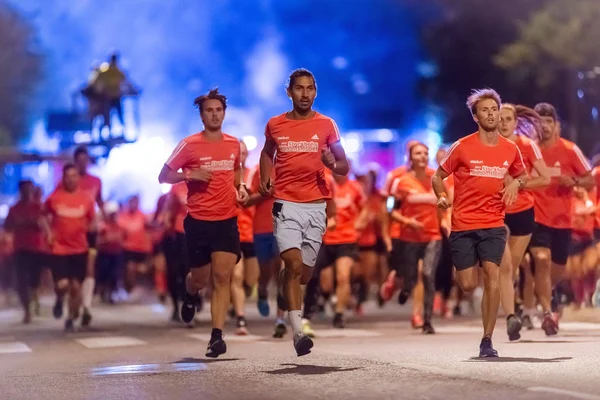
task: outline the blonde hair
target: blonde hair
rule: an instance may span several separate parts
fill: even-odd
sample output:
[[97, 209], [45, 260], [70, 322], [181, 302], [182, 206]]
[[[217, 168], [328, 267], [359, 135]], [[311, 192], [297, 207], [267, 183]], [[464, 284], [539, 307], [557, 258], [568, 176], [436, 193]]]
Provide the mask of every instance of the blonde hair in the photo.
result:
[[483, 89], [473, 90], [471, 94], [468, 98], [466, 104], [470, 111], [472, 115], [476, 115], [478, 103], [482, 101], [487, 99], [491, 99], [495, 101], [500, 109], [502, 105], [500, 95], [494, 90], [490, 88]]

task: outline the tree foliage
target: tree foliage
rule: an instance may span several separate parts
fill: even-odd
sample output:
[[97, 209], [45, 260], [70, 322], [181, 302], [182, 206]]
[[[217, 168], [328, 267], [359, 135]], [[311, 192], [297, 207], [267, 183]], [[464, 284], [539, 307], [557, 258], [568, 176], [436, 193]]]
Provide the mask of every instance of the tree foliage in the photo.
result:
[[36, 49], [35, 32], [30, 24], [14, 10], [0, 0], [0, 145], [12, 145], [27, 134], [29, 112], [35, 103], [35, 91], [41, 80], [43, 65], [43, 58]]

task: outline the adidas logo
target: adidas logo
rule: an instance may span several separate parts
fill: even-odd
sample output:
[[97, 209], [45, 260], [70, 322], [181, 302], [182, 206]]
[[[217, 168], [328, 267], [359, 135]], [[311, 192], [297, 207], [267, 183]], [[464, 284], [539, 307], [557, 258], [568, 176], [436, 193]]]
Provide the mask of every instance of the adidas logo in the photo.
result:
[[509, 166], [508, 162], [506, 160], [503, 164], [503, 166], [506, 166], [504, 167]]
[[553, 165], [556, 167], [560, 167], [560, 162], [558, 161]]
[[320, 137], [316, 134], [310, 139], [314, 140], [318, 140], [319, 138]]
[[230, 157], [230, 159], [235, 159], [235, 155], [232, 153]]

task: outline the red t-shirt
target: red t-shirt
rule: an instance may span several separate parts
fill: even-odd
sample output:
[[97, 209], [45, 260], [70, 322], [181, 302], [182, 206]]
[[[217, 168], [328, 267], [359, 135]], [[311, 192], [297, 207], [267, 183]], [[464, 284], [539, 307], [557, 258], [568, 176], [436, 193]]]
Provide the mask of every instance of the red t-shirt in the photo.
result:
[[0, 230], [0, 262], [12, 255], [14, 251], [13, 238], [11, 234], [5, 231]]
[[381, 190], [381, 194], [385, 197], [390, 196], [391, 189], [393, 184], [395, 180], [405, 174], [408, 170], [408, 166], [401, 166], [392, 170], [386, 175], [386, 179], [383, 186]]
[[520, 152], [516, 144], [498, 134], [498, 143], [494, 146], [487, 146], [482, 143], [477, 132], [458, 140], [452, 146], [439, 166], [448, 174], [454, 174], [455, 187], [452, 217], [452, 231], [462, 231], [493, 228], [504, 226], [505, 207], [501, 191], [504, 186], [504, 179], [507, 173], [516, 178], [525, 172], [525, 166]]
[[[255, 212], [253, 222], [253, 232], [255, 235], [273, 233], [273, 223], [272, 210], [275, 199], [272, 196], [264, 199], [255, 206]], [[251, 193], [258, 193], [260, 182], [260, 173], [259, 168], [256, 168], [251, 171], [250, 178], [250, 185], [249, 185]], [[271, 178], [273, 183], [275, 179], [275, 172], [273, 169]]]
[[187, 215], [188, 211], [187, 205], [188, 189], [185, 183], [181, 182], [172, 186], [170, 193], [171, 198], [170, 203], [170, 208], [171, 218], [173, 222], [173, 229], [178, 233], [184, 233], [184, 221]]
[[341, 184], [335, 183], [335, 190], [334, 199], [336, 207], [336, 228], [332, 230], [327, 230], [323, 238], [323, 243], [329, 245], [353, 243], [357, 243], [358, 238], [358, 234], [355, 228], [356, 221], [362, 209], [366, 204], [367, 198], [362, 188], [359, 183], [348, 179], [345, 183]]
[[98, 252], [109, 254], [120, 254], [123, 248], [124, 231], [117, 221], [102, 221], [99, 226], [98, 247]]
[[123, 249], [130, 252], [149, 253], [152, 249], [152, 241], [151, 236], [146, 227], [148, 218], [139, 210], [132, 213], [127, 210], [119, 214], [117, 221], [124, 233]]
[[207, 141], [203, 132], [189, 136], [182, 140], [175, 149], [165, 164], [172, 170], [177, 171], [181, 169], [188, 171], [203, 168], [212, 171], [212, 177], [210, 182], [194, 182], [188, 183], [188, 195], [187, 202], [189, 215], [196, 220], [217, 221], [229, 219], [237, 216], [236, 189], [234, 185], [235, 171], [240, 170], [240, 142], [234, 137], [226, 134], [222, 134], [222, 139], [215, 141]]
[[[97, 177], [93, 175], [85, 173], [87, 174], [80, 176], [79, 183], [79, 190], [85, 194], [95, 203], [102, 190], [102, 185], [101, 180]], [[61, 180], [57, 187], [63, 189], [63, 184]]]
[[367, 207], [369, 211], [369, 217], [367, 226], [359, 234], [359, 239], [358, 244], [362, 247], [369, 247], [373, 246], [377, 243], [377, 239], [379, 235], [378, 224], [378, 217], [380, 216], [384, 202], [384, 198], [378, 193], [373, 193], [367, 200], [365, 207]]
[[[523, 136], [518, 136], [515, 143], [521, 152], [527, 173], [531, 174], [534, 162], [542, 159], [542, 154], [539, 148], [535, 142], [528, 138]], [[506, 212], [508, 214], [518, 213], [533, 208], [535, 202], [533, 193], [527, 189], [520, 191], [516, 201], [511, 205], [507, 207]]]
[[427, 170], [427, 179], [423, 180], [416, 178], [414, 174], [409, 172], [398, 178], [394, 182], [392, 186], [391, 193], [401, 204], [399, 211], [404, 216], [408, 218], [413, 218], [424, 225], [423, 229], [417, 230], [408, 226], [403, 226], [399, 239], [409, 242], [414, 242], [423, 243], [441, 239], [439, 218], [437, 204], [437, 198], [432, 188], [431, 179], [433, 173]]
[[341, 141], [337, 126], [332, 119], [316, 112], [313, 118], [305, 120], [294, 120], [288, 119], [285, 113], [269, 120], [266, 126], [265, 133], [266, 140], [273, 141], [276, 147], [275, 172], [276, 176], [275, 181], [274, 198], [283, 200], [302, 203], [323, 199], [328, 199], [332, 197], [331, 191], [326, 182], [324, 174], [325, 167], [321, 160], [321, 151], [334, 143]]
[[50, 195], [46, 201], [46, 210], [51, 216], [51, 227], [53, 235], [52, 253], [58, 255], [72, 255], [86, 253], [88, 250], [87, 234], [89, 226], [94, 217], [94, 202], [89, 195], [78, 189], [73, 192], [69, 192], [59, 187]]
[[[47, 243], [38, 222], [42, 218], [43, 212], [42, 205], [38, 203], [27, 203], [20, 201], [9, 209], [5, 224], [6, 229], [13, 232], [13, 245], [15, 251], [43, 252], [47, 249]], [[27, 226], [18, 226], [22, 220], [28, 220]]]
[[551, 182], [547, 187], [538, 189], [533, 191], [535, 202], [535, 221], [548, 227], [562, 229], [568, 229], [572, 228], [572, 219], [571, 214], [573, 197], [572, 188], [559, 186], [559, 177], [562, 175], [575, 177], [583, 175], [591, 170], [591, 166], [579, 148], [574, 143], [560, 137], [556, 143], [550, 147], [541, 146], [541, 152], [544, 160], [550, 172]]
[[[248, 207], [248, 208], [238, 205], [238, 229], [240, 236], [240, 242], [245, 243], [253, 243], [253, 222], [255, 211], [255, 207]], [[253, 170], [245, 168], [243, 171], [243, 178], [242, 182], [246, 183], [249, 188], [249, 180]]]

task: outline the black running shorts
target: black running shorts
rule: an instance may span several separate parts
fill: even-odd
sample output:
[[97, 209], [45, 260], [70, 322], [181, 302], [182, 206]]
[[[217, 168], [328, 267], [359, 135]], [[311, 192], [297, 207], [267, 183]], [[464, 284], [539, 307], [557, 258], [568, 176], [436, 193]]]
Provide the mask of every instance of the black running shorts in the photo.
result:
[[552, 228], [542, 224], [537, 223], [531, 240], [530, 247], [531, 248], [541, 247], [550, 249], [552, 262], [559, 265], [566, 265], [569, 255], [571, 239], [571, 229], [566, 229]]
[[505, 248], [507, 237], [506, 227], [502, 227], [454, 232], [456, 231], [451, 232], [449, 239], [453, 264], [458, 271], [461, 271], [473, 267], [479, 262], [480, 264], [485, 261], [500, 265]]
[[237, 259], [236, 264], [241, 258], [241, 249], [237, 221], [237, 217], [219, 221], [207, 221], [197, 220], [188, 215], [184, 221], [184, 228], [186, 236], [189, 264], [191, 268], [198, 268], [210, 264], [211, 260], [211, 254], [215, 252], [228, 252], [236, 255]]
[[348, 243], [346, 244], [322, 245], [317, 258], [316, 265], [315, 263], [317, 269], [322, 269], [334, 265], [337, 259], [344, 257], [349, 257], [356, 261], [359, 259], [359, 251], [358, 247], [356, 243]]
[[534, 207], [520, 212], [505, 215], [505, 223], [509, 230], [511, 236], [525, 236], [529, 235], [533, 233], [535, 228], [534, 211]]
[[85, 278], [87, 269], [88, 253], [69, 255], [53, 255], [53, 263], [52, 270], [54, 281], [57, 282], [64, 279], [75, 280], [79, 281], [81, 283]]

